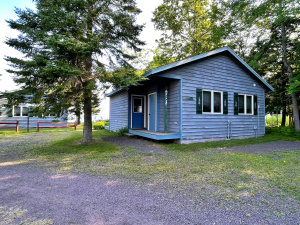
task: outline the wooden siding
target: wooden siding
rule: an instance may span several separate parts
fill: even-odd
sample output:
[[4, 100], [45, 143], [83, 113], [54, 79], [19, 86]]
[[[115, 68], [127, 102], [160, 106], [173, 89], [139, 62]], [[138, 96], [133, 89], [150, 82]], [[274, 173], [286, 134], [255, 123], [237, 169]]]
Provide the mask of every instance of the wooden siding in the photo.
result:
[[[258, 132], [258, 136], [264, 135], [265, 131], [265, 91], [259, 80], [243, 67], [238, 61], [228, 54], [222, 53], [202, 60], [187, 64], [183, 66], [161, 73], [164, 75], [182, 77], [182, 98], [193, 97], [194, 101], [182, 101], [182, 143], [196, 142], [210, 140], [223, 140], [227, 138], [228, 130], [228, 121], [231, 121], [231, 138], [242, 138], [255, 137], [256, 133], [255, 126], [259, 126]], [[228, 115], [220, 114], [196, 114], [196, 88], [223, 91], [228, 91]], [[234, 93], [254, 95], [258, 95], [259, 116], [249, 115], [234, 115], [233, 98]], [[177, 121], [177, 112], [172, 112], [168, 117], [172, 122]], [[179, 110], [179, 101], [177, 109]]]
[[164, 101], [165, 93], [165, 89], [164, 85], [159, 85], [159, 89], [158, 87], [159, 93], [159, 132], [164, 132]]
[[[168, 91], [167, 112], [167, 132], [179, 133], [180, 129], [180, 112], [179, 114], [180, 100], [179, 96], [180, 90], [180, 81], [178, 80], [171, 80], [167, 83], [168, 87]], [[164, 132], [164, 104], [165, 90], [165, 86], [166, 84], [162, 85], [160, 85], [159, 90], [159, 130], [160, 132]]]
[[168, 95], [168, 104], [167, 111], [168, 109], [167, 116], [167, 124], [168, 132], [170, 132], [179, 133], [180, 125], [180, 116], [179, 112], [180, 106], [180, 101], [179, 97], [180, 89], [180, 82], [179, 80], [175, 80], [175, 81], [170, 82], [169, 86]]
[[124, 91], [122, 92], [110, 97], [110, 127], [109, 129], [116, 132], [117, 131], [125, 127], [128, 127], [128, 92], [126, 91]]

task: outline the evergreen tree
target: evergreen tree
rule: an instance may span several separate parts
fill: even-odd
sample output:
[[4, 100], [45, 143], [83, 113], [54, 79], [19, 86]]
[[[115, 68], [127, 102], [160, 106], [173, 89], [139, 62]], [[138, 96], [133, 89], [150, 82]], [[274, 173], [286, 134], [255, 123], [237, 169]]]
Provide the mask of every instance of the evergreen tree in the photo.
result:
[[[293, 107], [294, 121], [296, 130], [300, 131], [299, 111], [297, 91], [300, 89], [299, 76], [299, 38], [300, 6], [299, 2], [295, 0], [232, 0], [225, 6], [231, 9], [230, 17], [233, 19], [241, 20], [245, 30], [250, 29], [260, 29], [264, 31], [264, 35], [258, 34], [258, 38], [268, 39], [267, 43], [275, 45], [277, 48], [271, 48], [267, 52], [265, 46], [258, 50], [261, 55], [266, 54], [270, 54], [270, 51], [277, 56], [277, 64], [283, 65], [281, 73], [286, 74], [279, 77], [283, 78], [282, 83], [287, 79]], [[254, 62], [252, 60], [252, 67]]]
[[[15, 81], [23, 85], [22, 88], [28, 92], [33, 94], [36, 100], [41, 100], [40, 105], [45, 108], [50, 107], [59, 109], [82, 105], [84, 114], [83, 142], [92, 143], [92, 107], [96, 102], [99, 84], [113, 80], [115, 72], [120, 68], [125, 68], [128, 72], [127, 76], [131, 78], [120, 84], [125, 86], [131, 83], [136, 84], [137, 76], [129, 62], [135, 57], [121, 50], [125, 47], [135, 51], [140, 51], [139, 46], [145, 44], [137, 38], [144, 27], [136, 24], [135, 17], [141, 11], [137, 8], [134, 0], [36, 0], [36, 12], [29, 9], [23, 10], [16, 10], [19, 19], [15, 21], [11, 20], [7, 21], [11, 28], [19, 30], [22, 34], [16, 39], [9, 38], [6, 43], [10, 46], [22, 52], [27, 59], [20, 59], [12, 57], [5, 58], [15, 68], [8, 71], [16, 75]], [[107, 74], [113, 75], [109, 78]]]

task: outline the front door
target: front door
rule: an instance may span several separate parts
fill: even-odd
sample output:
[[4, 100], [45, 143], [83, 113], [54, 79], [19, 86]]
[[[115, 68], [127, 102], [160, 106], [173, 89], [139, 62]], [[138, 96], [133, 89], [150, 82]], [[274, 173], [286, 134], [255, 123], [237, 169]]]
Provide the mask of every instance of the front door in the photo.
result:
[[133, 96], [132, 99], [132, 128], [136, 128], [136, 129], [140, 128], [144, 128], [144, 97], [140, 96]]
[[156, 93], [152, 93], [148, 95], [148, 115], [148, 130], [155, 131], [156, 131]]

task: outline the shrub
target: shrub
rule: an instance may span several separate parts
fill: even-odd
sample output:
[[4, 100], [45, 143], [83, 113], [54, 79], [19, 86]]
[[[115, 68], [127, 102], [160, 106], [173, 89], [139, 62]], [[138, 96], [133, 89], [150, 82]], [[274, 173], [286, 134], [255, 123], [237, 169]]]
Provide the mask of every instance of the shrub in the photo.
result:
[[93, 127], [95, 130], [99, 130], [104, 129], [105, 125], [105, 121], [100, 121], [96, 123], [93, 125]]
[[57, 123], [61, 122], [57, 119], [50, 121], [53, 123]]
[[283, 136], [292, 137], [300, 137], [300, 133], [298, 132], [296, 132], [295, 128], [291, 126], [287, 127], [266, 127], [266, 134], [275, 134]]
[[105, 126], [109, 126], [109, 120], [104, 120], [105, 124]]
[[126, 127], [122, 128], [117, 131], [118, 136], [124, 136], [124, 134], [128, 132], [128, 128]]

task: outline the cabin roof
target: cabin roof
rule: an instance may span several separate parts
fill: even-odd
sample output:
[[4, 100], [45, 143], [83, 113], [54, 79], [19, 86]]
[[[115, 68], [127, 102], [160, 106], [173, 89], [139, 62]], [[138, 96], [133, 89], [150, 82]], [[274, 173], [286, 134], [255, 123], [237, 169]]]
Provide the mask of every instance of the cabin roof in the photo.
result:
[[[208, 52], [192, 57], [185, 59], [172, 63], [159, 67], [152, 69], [143, 75], [145, 78], [151, 76], [149, 75], [154, 75], [160, 72], [161, 72], [180, 66], [184, 65], [188, 63], [192, 62], [211, 56], [227, 51], [243, 65], [256, 77], [260, 80], [269, 91], [269, 92], [273, 92], [274, 90], [272, 86], [271, 86], [259, 75], [245, 62], [230, 48], [227, 46]], [[110, 97], [114, 95], [123, 90], [125, 89], [121, 88], [120, 88], [106, 95], [106, 97]]]

